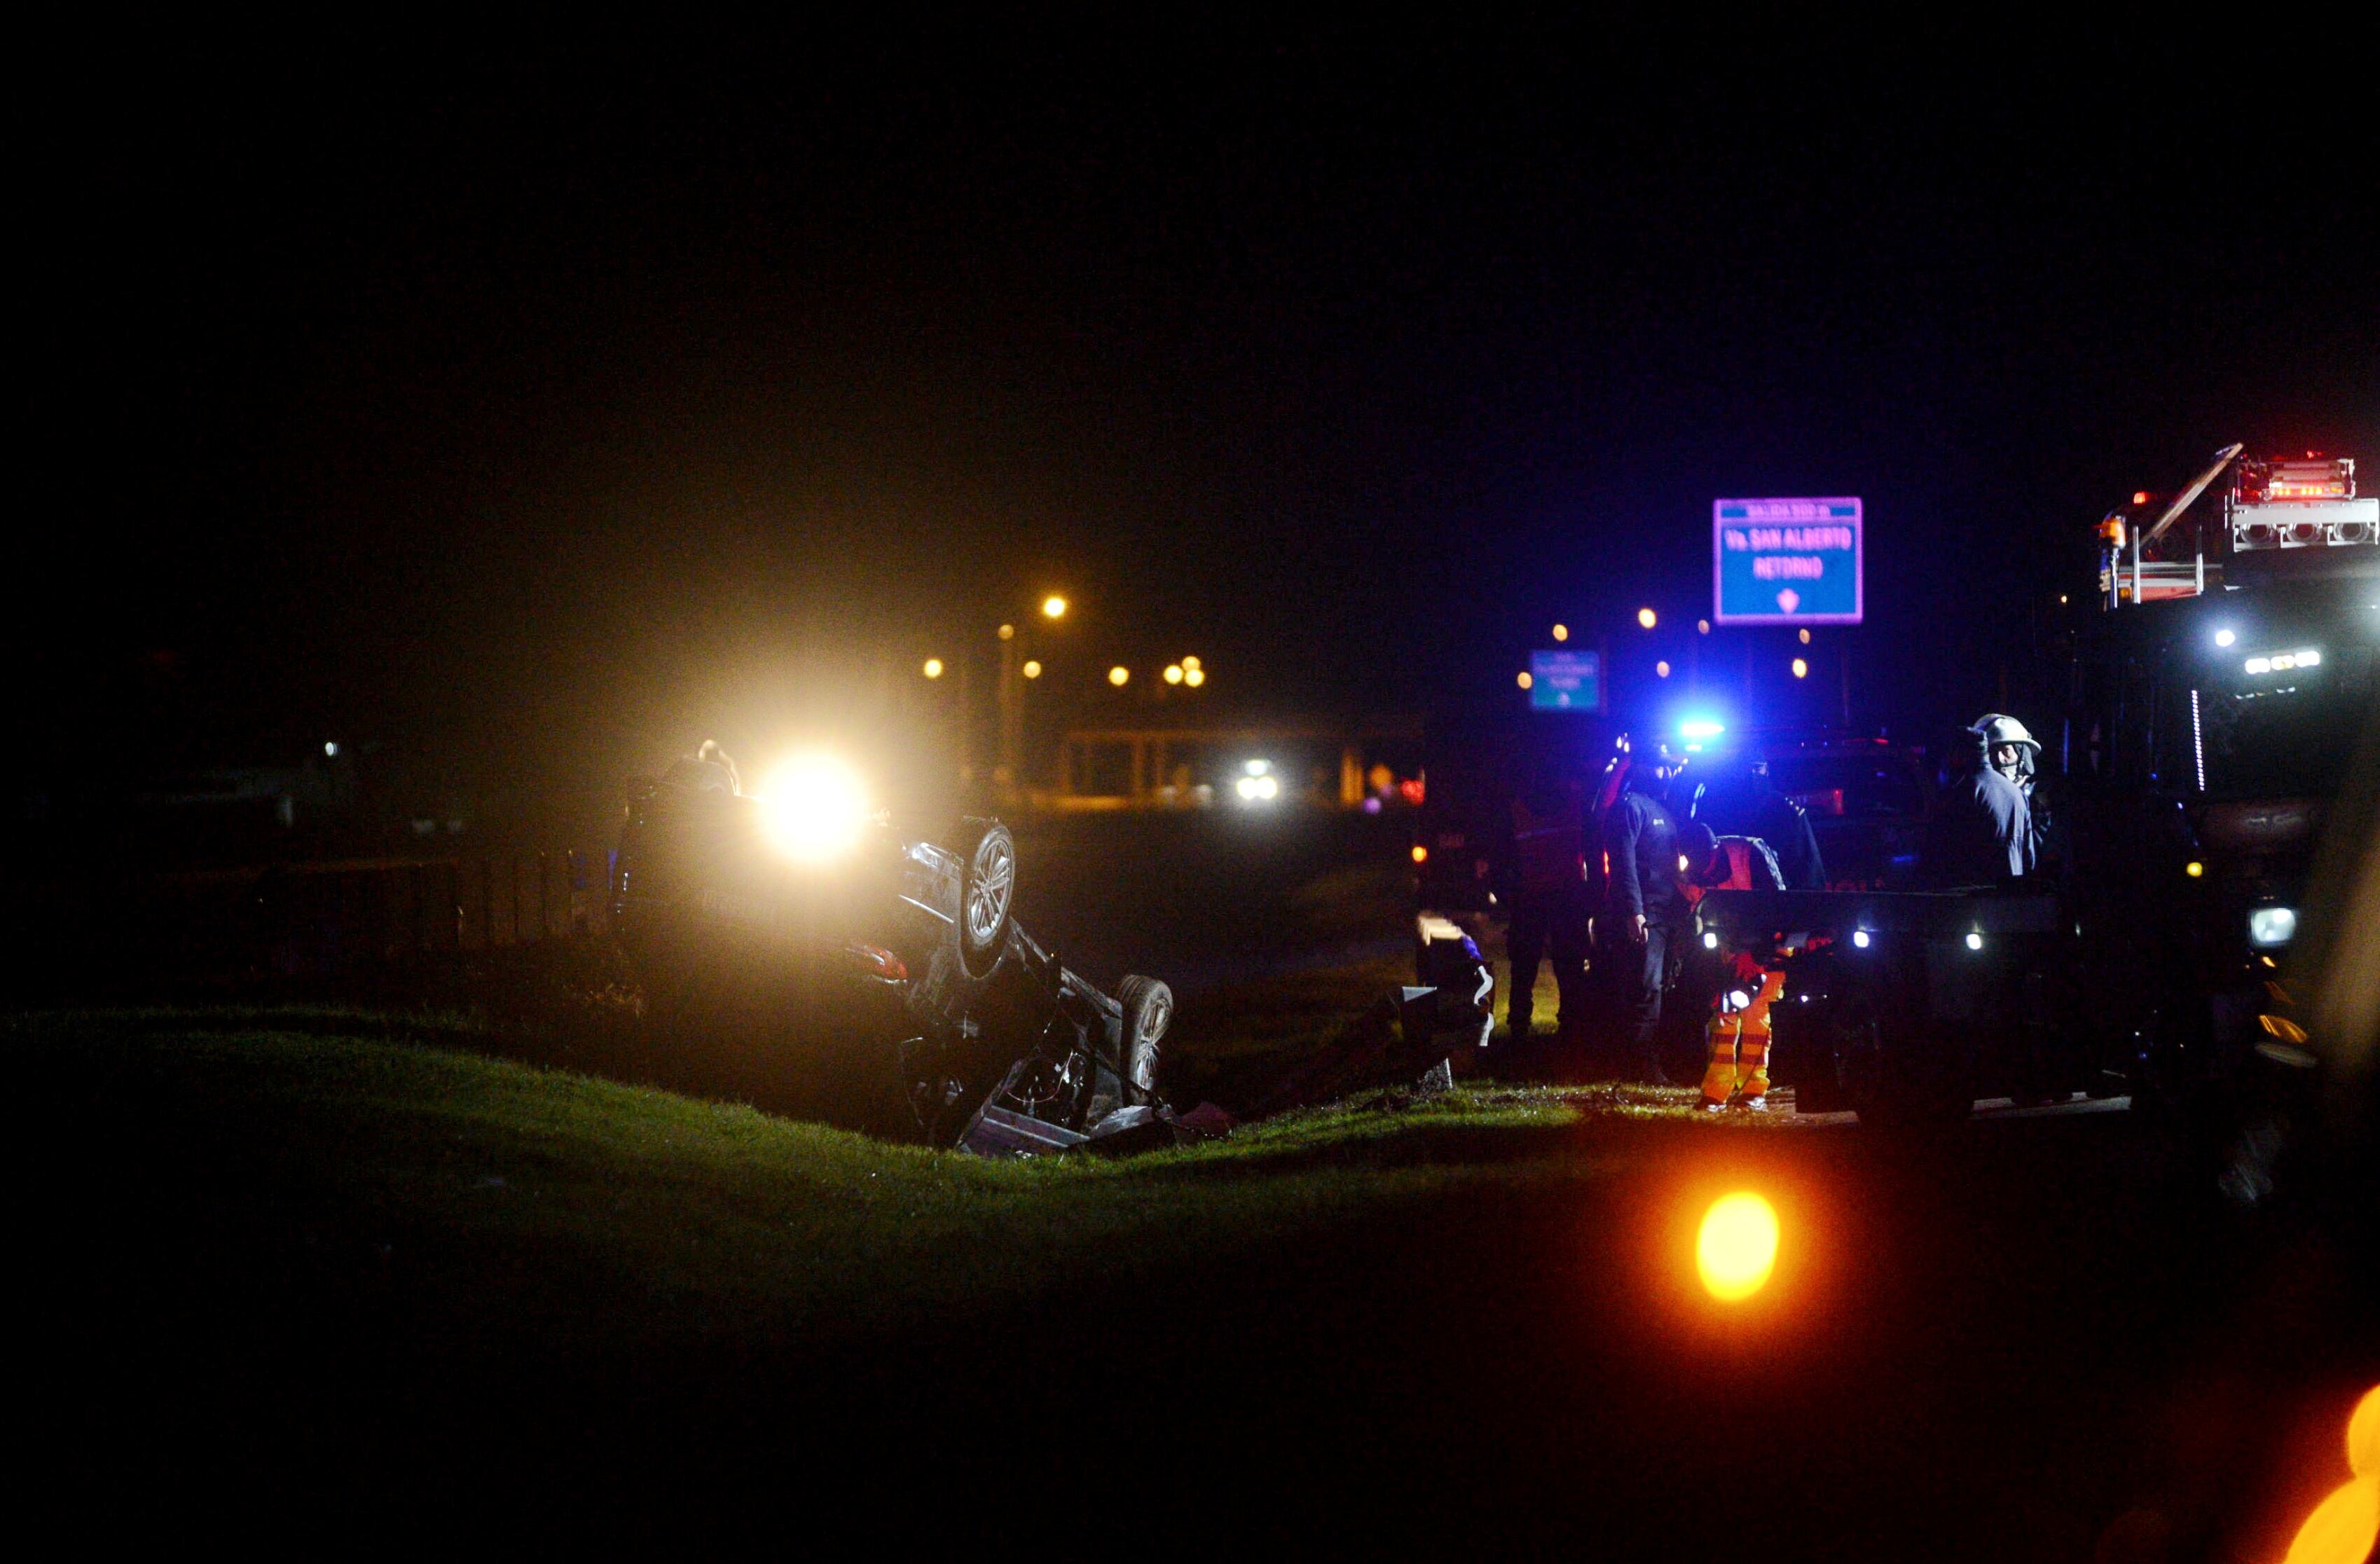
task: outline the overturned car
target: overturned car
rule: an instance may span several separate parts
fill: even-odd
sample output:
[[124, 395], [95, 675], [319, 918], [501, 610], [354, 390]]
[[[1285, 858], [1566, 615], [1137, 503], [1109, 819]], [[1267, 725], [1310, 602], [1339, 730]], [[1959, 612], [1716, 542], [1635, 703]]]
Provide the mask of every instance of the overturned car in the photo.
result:
[[743, 795], [684, 765], [630, 797], [611, 888], [613, 924], [657, 1031], [680, 1038], [732, 1037], [808, 1026], [833, 1039], [839, 1054], [788, 1060], [808, 1107], [856, 1126], [992, 1155], [1026, 1155], [1093, 1142], [1123, 1146], [1164, 1133], [1157, 1088], [1159, 1054], [1174, 1006], [1166, 984], [1128, 975], [1111, 996], [1080, 976], [1025, 931], [1014, 916], [1017, 856], [1012, 831], [996, 818], [961, 818], [943, 842], [904, 839], [883, 816], [827, 807], [798, 786], [764, 799]]

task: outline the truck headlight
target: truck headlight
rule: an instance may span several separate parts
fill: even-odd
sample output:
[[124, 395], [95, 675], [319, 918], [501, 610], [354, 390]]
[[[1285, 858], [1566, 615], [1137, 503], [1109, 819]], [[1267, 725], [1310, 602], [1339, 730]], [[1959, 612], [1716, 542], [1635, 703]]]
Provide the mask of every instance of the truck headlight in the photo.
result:
[[2277, 947], [2289, 943], [2293, 938], [2297, 921], [2295, 909], [2284, 906], [2256, 908], [2249, 914], [2248, 927], [2252, 944], [2261, 947]]

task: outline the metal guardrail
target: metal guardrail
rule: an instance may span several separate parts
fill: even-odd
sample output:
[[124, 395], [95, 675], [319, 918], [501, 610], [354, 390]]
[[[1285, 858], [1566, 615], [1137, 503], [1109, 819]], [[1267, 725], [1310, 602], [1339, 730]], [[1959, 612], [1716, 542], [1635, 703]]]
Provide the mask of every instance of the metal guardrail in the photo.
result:
[[357, 861], [277, 867], [256, 874], [252, 882], [258, 933], [266, 945], [271, 964], [284, 971], [456, 956], [594, 935], [607, 928], [611, 855], [569, 851], [466, 855], [432, 860]]
[[455, 855], [433, 859], [380, 858], [295, 863], [151, 876], [68, 867], [7, 884], [6, 951], [20, 988], [141, 988], [260, 978], [310, 981], [444, 964], [515, 950], [581, 940], [607, 933], [611, 853], [575, 850]]

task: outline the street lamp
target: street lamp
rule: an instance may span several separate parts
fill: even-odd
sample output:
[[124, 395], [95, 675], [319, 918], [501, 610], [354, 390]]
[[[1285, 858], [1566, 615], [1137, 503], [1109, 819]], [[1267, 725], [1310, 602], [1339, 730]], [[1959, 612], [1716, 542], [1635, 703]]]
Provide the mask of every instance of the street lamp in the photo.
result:
[[1791, 663], [1791, 673], [1797, 680], [1806, 678], [1809, 669], [1809, 665], [1805, 659], [1796, 657]]
[[1566, 641], [1569, 635], [1569, 628], [1565, 624], [1558, 623], [1551, 626], [1551, 637], [1558, 643]]
[[945, 665], [941, 658], [928, 658], [921, 668], [924, 677], [929, 680], [940, 679], [945, 671]]
[[1196, 666], [1185, 666], [1184, 673], [1184, 682], [1188, 687], [1196, 688], [1203, 685], [1207, 676], [1203, 670]]
[[1642, 628], [1648, 630], [1655, 628], [1658, 623], [1658, 616], [1653, 607], [1647, 606], [1639, 609], [1636, 615], [1637, 622]]
[[[1020, 679], [1034, 680], [1040, 676], [1043, 665], [1038, 661], [1020, 661], [1026, 639], [1017, 624], [1004, 623], [999, 625], [1000, 661], [996, 695], [998, 702], [998, 746], [992, 779], [1002, 799], [1008, 802], [1019, 795], [1021, 779], [1019, 756], [1023, 746], [1024, 714]], [[1063, 595], [1050, 592], [1040, 601], [1038, 608], [1044, 622], [1054, 623], [1063, 618], [1071, 606]]]
[[1164, 668], [1162, 675], [1165, 682], [1169, 685], [1179, 685], [1183, 683], [1185, 675], [1185, 671], [1182, 664], [1169, 664]]
[[1109, 683], [1114, 686], [1121, 687], [1128, 682], [1130, 675], [1129, 669], [1122, 665], [1117, 665], [1111, 668], [1107, 675]]

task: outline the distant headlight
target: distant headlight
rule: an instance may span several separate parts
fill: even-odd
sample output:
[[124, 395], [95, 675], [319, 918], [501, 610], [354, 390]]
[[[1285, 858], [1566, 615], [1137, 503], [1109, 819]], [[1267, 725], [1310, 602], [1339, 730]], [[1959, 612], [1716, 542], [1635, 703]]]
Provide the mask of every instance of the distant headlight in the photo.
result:
[[788, 856], [805, 862], [823, 862], [844, 855], [856, 845], [870, 817], [865, 788], [855, 771], [832, 757], [815, 755], [793, 758], [771, 773], [759, 794], [767, 832], [772, 843]]
[[2292, 907], [2273, 906], [2255, 909], [2249, 915], [2248, 926], [2251, 943], [2260, 947], [2276, 947], [2289, 943], [2294, 935], [2298, 915]]

